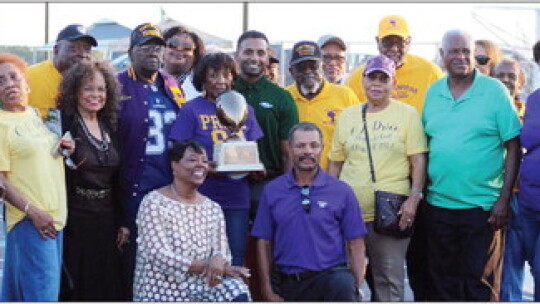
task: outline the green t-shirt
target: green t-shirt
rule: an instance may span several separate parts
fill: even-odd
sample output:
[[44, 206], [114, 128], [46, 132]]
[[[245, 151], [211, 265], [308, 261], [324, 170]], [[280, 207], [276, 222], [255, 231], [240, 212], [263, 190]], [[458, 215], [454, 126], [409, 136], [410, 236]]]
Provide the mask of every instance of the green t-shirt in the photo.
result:
[[258, 140], [258, 144], [260, 159], [267, 170], [274, 170], [281, 171], [283, 167], [282, 163], [280, 145], [280, 140], [286, 140], [290, 129], [298, 122], [298, 110], [289, 92], [273, 83], [265, 77], [261, 77], [257, 82], [250, 84], [239, 77], [236, 82], [234, 89], [242, 94], [253, 108], [258, 122], [265, 136]]
[[451, 209], [466, 209], [480, 207], [487, 211], [491, 209], [498, 198], [502, 187], [505, 156], [504, 142], [519, 135], [521, 126], [515, 107], [507, 90], [501, 82], [475, 71], [475, 77], [471, 86], [459, 99], [454, 100], [448, 86], [448, 75], [434, 83], [427, 92], [422, 119], [428, 140], [429, 151], [428, 172], [429, 182], [427, 202], [435, 206]]

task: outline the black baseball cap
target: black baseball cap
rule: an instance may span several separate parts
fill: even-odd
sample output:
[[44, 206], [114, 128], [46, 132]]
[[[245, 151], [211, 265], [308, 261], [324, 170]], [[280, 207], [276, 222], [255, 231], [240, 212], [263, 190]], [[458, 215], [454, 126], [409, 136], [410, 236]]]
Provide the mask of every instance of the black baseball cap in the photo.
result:
[[292, 56], [290, 61], [289, 66], [292, 66], [300, 62], [308, 60], [317, 60], [315, 61], [321, 60], [322, 56], [319, 46], [315, 42], [311, 41], [304, 40], [296, 43], [292, 49]]
[[87, 33], [87, 29], [81, 24], [70, 24], [60, 31], [57, 36], [56, 42], [63, 40], [67, 40], [71, 41], [81, 39], [83, 38], [89, 40], [92, 46], [96, 47], [98, 44], [96, 39], [92, 36]]
[[139, 25], [132, 31], [130, 39], [130, 49], [136, 46], [144, 44], [151, 40], [155, 40], [162, 45], [166, 45], [162, 35], [161, 31], [158, 26], [150, 23], [144, 23]]

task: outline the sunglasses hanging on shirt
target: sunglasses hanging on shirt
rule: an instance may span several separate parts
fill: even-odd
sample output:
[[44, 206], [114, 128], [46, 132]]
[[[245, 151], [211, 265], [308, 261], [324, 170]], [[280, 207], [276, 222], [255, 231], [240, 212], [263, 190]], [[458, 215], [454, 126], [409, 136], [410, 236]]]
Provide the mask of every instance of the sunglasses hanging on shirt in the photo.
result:
[[301, 204], [303, 208], [306, 213], [310, 213], [311, 207], [311, 201], [309, 196], [310, 192], [309, 186], [302, 186], [301, 189], [300, 194], [301, 192]]

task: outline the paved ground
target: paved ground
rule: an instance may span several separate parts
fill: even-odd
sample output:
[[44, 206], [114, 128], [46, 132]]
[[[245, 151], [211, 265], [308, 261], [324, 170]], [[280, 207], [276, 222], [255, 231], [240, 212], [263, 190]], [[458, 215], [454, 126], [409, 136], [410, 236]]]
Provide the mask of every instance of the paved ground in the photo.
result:
[[[532, 301], [533, 299], [532, 295], [533, 291], [533, 280], [528, 266], [526, 266], [524, 288], [523, 292], [525, 301]], [[5, 227], [4, 223], [0, 216], [0, 284], [2, 279], [2, 272], [4, 261], [5, 235]], [[406, 279], [405, 301], [413, 301], [412, 291], [411, 290], [408, 283], [408, 279]], [[363, 286], [364, 297], [363, 301], [369, 301], [371, 293], [365, 282]], [[0, 214], [3, 214], [3, 205], [0, 205]]]

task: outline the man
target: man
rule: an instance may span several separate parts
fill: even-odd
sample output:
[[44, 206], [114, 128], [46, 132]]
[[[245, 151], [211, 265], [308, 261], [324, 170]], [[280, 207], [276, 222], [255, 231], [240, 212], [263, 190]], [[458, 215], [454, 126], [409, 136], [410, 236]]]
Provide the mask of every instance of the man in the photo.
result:
[[344, 41], [339, 37], [331, 35], [325, 35], [319, 38], [318, 44], [321, 50], [323, 61], [323, 70], [325, 79], [330, 82], [336, 84], [344, 84], [347, 77], [345, 74], [346, 70], [346, 55], [347, 47]]
[[504, 58], [498, 63], [493, 67], [492, 72], [493, 77], [500, 80], [507, 88], [518, 111], [519, 116], [522, 120], [525, 110], [525, 103], [519, 99], [519, 95], [525, 83], [525, 75], [521, 67], [520, 63], [513, 59], [508, 58]]
[[131, 34], [130, 41], [129, 54], [132, 64], [127, 70], [118, 74], [118, 79], [122, 86], [121, 108], [118, 117], [118, 127], [119, 153], [123, 161], [120, 168], [121, 200], [124, 206], [126, 214], [126, 220], [124, 226], [131, 230], [130, 240], [124, 251], [126, 291], [130, 300], [136, 249], [136, 228], [135, 221], [140, 203], [145, 194], [153, 190], [170, 184], [172, 180], [172, 174], [168, 157], [166, 153], [170, 128], [175, 119], [179, 108], [185, 100], [176, 80], [172, 76], [159, 71], [162, 61], [165, 43], [158, 27], [152, 24], [145, 23], [136, 27]]
[[90, 60], [92, 46], [96, 47], [98, 45], [96, 39], [92, 36], [88, 34], [86, 28], [79, 24], [70, 24], [60, 31], [57, 36], [56, 42], [53, 48], [53, 59], [44, 61], [40, 63], [30, 66], [27, 71], [27, 77], [30, 89], [29, 100], [29, 104], [39, 110], [43, 119], [47, 118], [49, 109], [57, 107], [56, 99], [59, 85], [62, 80], [62, 73], [78, 62]]
[[[409, 104], [413, 106], [421, 113], [423, 108], [425, 92], [433, 82], [442, 77], [442, 72], [440, 68], [432, 62], [408, 53], [412, 38], [410, 34], [407, 22], [401, 16], [387, 16], [380, 21], [378, 35], [375, 39], [378, 47], [379, 53], [393, 59], [396, 65], [397, 71], [397, 84], [392, 94], [392, 98]], [[366, 67], [363, 65], [353, 71], [345, 84], [353, 89], [361, 102], [366, 100], [365, 93], [362, 87], [363, 70]]]
[[433, 290], [429, 300], [434, 301], [489, 301], [498, 299], [500, 274], [497, 269], [500, 264], [500, 229], [507, 223], [509, 204], [519, 165], [521, 151], [519, 142], [520, 122], [507, 90], [501, 82], [480, 73], [474, 68], [474, 41], [468, 33], [455, 29], [444, 34], [440, 50], [441, 57], [449, 75], [434, 83], [428, 90], [422, 118], [429, 144], [428, 174], [429, 178], [426, 213], [426, 226], [428, 245], [428, 268], [432, 280]]
[[[263, 299], [269, 301], [341, 301], [354, 302], [359, 300], [359, 289], [363, 281], [364, 255], [364, 237], [367, 233], [355, 194], [349, 186], [326, 173], [319, 165], [323, 144], [322, 132], [314, 123], [302, 122], [291, 128], [288, 143], [293, 165], [292, 170], [270, 182], [264, 190], [252, 233], [257, 238], [257, 250]], [[279, 283], [271, 285], [270, 270], [273, 263], [279, 270]]]
[[[265, 176], [251, 175], [251, 219], [254, 220], [262, 190], [269, 181], [289, 171], [291, 165], [288, 157], [287, 138], [290, 128], [298, 122], [298, 113], [297, 108], [289, 92], [279, 87], [264, 76], [269, 59], [269, 43], [265, 33], [251, 30], [243, 33], [239, 38], [237, 43], [236, 60], [240, 68], [240, 74], [235, 84], [235, 89], [242, 94], [253, 108], [264, 135], [258, 142], [259, 156], [265, 168]], [[248, 247], [247, 264], [255, 268], [256, 264], [254, 239], [250, 239]], [[258, 277], [255, 270], [250, 286], [254, 300], [258, 300], [260, 293], [257, 289], [258, 285]]]
[[269, 60], [269, 64], [267, 65], [265, 74], [270, 81], [279, 86], [280, 86], [280, 77], [279, 75], [280, 69], [279, 65], [280, 61], [274, 55], [270, 55]]
[[314, 123], [322, 130], [324, 137], [324, 142], [323, 151], [321, 157], [321, 166], [324, 170], [328, 170], [328, 154], [332, 141], [336, 118], [342, 110], [348, 107], [359, 103], [352, 90], [344, 86], [333, 84], [323, 78], [322, 63], [322, 55], [319, 47], [314, 41], [300, 41], [293, 46], [289, 69], [295, 81], [296, 82], [287, 88], [293, 97], [298, 108], [299, 116], [300, 121], [309, 121]]

